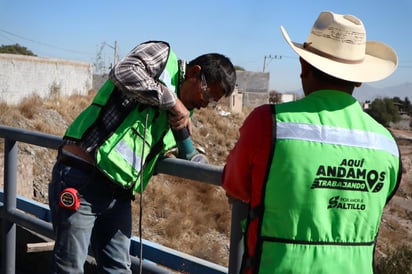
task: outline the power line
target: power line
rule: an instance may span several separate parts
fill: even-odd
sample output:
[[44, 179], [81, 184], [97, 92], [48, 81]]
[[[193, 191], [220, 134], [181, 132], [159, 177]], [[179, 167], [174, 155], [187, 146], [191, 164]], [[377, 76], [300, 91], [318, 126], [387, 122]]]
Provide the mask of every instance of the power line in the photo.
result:
[[0, 37], [1, 37], [13, 43], [15, 43], [15, 40], [13, 39], [11, 39], [7, 36], [1, 33], [0, 32]]
[[[277, 59], [275, 60], [290, 59], [294, 59], [299, 58], [295, 56], [279, 55], [280, 54], [273, 55], [269, 54], [264, 56], [263, 71], [264, 72], [271, 61]], [[399, 69], [408, 69], [412, 68], [412, 64], [411, 66], [410, 64], [412, 61], [406, 60], [401, 60], [403, 61], [399, 63], [398, 66]]]
[[263, 68], [263, 72], [265, 72], [267, 66], [272, 60], [276, 59], [281, 60], [283, 58], [285, 58], [296, 59], [297, 57], [282, 55], [265, 55], [264, 58]]
[[42, 45], [48, 47], [65, 51], [74, 53], [87, 55], [91, 55], [91, 53], [82, 52], [80, 51], [63, 48], [59, 47], [46, 43], [42, 42], [27, 38], [17, 34], [1, 29], [0, 28], [0, 32], [2, 32], [15, 37], [28, 41]]

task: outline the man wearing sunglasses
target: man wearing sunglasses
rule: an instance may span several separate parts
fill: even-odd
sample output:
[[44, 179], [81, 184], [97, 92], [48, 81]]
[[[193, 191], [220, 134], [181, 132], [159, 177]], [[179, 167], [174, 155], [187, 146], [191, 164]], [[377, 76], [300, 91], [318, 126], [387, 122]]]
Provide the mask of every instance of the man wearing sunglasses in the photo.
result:
[[176, 145], [171, 129], [177, 131], [190, 127], [190, 116], [193, 109], [207, 107], [209, 103], [231, 94], [234, 89], [236, 78], [235, 70], [230, 60], [221, 54], [213, 53], [201, 55], [188, 63], [178, 59], [168, 43], [160, 41], [150, 41], [138, 45], [110, 71], [109, 78], [93, 99], [92, 103], [76, 118], [66, 131], [63, 144], [59, 151], [57, 161], [53, 169], [52, 180], [49, 186], [49, 202], [52, 213], [54, 229], [56, 233], [56, 242], [53, 256], [52, 273], [82, 273], [90, 242], [96, 258], [99, 273], [131, 273], [129, 252], [131, 232], [131, 202], [136, 192], [142, 192], [153, 174], [154, 167], [159, 156], [172, 147]]

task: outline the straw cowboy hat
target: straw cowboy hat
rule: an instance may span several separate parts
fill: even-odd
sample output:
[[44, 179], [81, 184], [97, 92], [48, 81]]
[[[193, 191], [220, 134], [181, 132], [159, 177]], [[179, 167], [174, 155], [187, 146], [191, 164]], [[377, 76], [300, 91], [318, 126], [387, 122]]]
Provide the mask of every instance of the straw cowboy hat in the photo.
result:
[[362, 21], [353, 15], [342, 15], [327, 11], [320, 13], [305, 43], [303, 44], [292, 42], [283, 26], [281, 26], [282, 33], [286, 41], [299, 56], [318, 69], [328, 74], [341, 79], [354, 82], [368, 82], [377, 81], [385, 78], [394, 72], [398, 64], [397, 56], [394, 50], [383, 43], [374, 41], [366, 41], [366, 32]]

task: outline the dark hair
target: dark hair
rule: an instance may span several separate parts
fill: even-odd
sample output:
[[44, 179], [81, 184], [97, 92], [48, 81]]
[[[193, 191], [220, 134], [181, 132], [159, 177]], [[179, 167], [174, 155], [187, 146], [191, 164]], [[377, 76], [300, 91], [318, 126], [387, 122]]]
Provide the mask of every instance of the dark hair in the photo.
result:
[[230, 59], [223, 55], [216, 53], [210, 53], [199, 56], [188, 63], [188, 67], [189, 69], [194, 66], [197, 65], [201, 66], [202, 70], [207, 82], [214, 83], [218, 82], [223, 90], [226, 97], [230, 96], [234, 89], [236, 82], [236, 72], [233, 65], [230, 60]]

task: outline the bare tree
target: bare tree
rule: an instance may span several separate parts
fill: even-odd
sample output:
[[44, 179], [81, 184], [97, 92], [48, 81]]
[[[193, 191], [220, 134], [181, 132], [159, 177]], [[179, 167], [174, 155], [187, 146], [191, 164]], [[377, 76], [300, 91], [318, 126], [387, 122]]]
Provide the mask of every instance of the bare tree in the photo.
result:
[[269, 103], [272, 104], [281, 103], [281, 93], [275, 90], [273, 90], [269, 92]]

